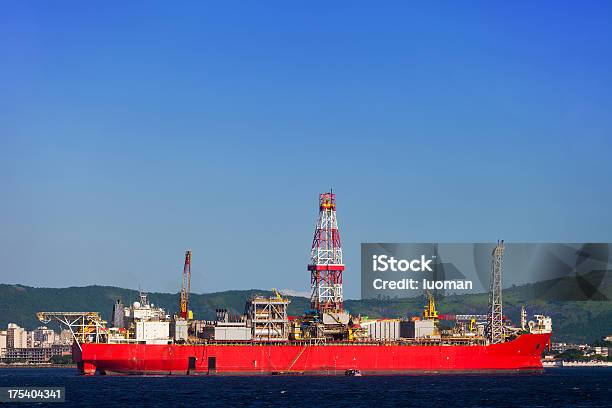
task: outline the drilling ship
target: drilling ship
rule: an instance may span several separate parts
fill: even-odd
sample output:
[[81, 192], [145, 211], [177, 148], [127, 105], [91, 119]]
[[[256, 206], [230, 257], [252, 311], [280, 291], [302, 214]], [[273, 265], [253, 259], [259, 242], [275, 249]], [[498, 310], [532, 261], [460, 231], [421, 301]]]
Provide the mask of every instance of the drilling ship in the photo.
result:
[[[296, 375], [302, 374], [325, 375], [344, 375], [499, 371], [542, 371], [541, 354], [549, 346], [552, 329], [551, 318], [538, 314], [528, 323], [523, 307], [520, 327], [513, 327], [503, 315], [501, 282], [504, 241], [498, 242], [492, 253], [491, 284], [488, 313], [483, 315], [439, 316], [433, 295], [427, 292], [427, 303], [421, 315], [409, 318], [373, 319], [352, 315], [343, 306], [342, 277], [344, 269], [340, 237], [336, 215], [336, 196], [332, 191], [319, 195], [319, 215], [311, 248], [311, 260], [308, 266], [311, 286], [311, 308], [301, 316], [289, 316], [287, 312], [290, 300], [274, 289], [272, 296], [256, 295], [247, 300], [244, 313], [240, 315], [230, 314], [227, 309], [217, 309], [215, 321], [195, 320], [189, 306], [189, 298], [191, 274], [191, 250], [185, 252], [182, 287], [179, 296], [179, 312], [172, 316], [149, 302], [146, 294], [141, 293], [139, 300], [126, 307], [119, 299], [114, 306], [111, 328], [98, 312], [38, 312], [38, 318], [45, 323], [55, 319], [70, 328], [74, 338], [73, 357], [80, 374], [235, 375], [261, 374]], [[454, 321], [454, 327], [445, 329], [438, 323], [443, 318]]]

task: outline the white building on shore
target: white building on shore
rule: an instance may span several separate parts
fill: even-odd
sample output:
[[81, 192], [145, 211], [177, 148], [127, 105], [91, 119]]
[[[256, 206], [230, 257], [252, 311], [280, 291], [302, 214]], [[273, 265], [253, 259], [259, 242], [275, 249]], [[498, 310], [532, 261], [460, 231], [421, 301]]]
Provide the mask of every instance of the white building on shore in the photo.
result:
[[9, 323], [6, 331], [0, 331], [0, 358], [3, 363], [20, 363], [39, 364], [48, 363], [51, 357], [61, 355], [69, 355], [71, 350], [72, 340], [72, 336], [69, 330], [64, 330], [59, 334], [43, 325], [32, 331], [28, 331], [14, 323]]
[[14, 323], [9, 323], [7, 331], [7, 348], [28, 348], [27, 340], [28, 334], [27, 336], [27, 331], [23, 328]]

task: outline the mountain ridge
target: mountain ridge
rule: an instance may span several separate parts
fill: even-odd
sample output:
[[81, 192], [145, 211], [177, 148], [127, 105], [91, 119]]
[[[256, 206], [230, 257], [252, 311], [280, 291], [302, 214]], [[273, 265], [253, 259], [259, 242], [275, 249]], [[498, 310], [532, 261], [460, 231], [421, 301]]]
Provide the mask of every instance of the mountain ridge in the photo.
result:
[[[530, 316], [534, 314], [545, 314], [553, 317], [554, 341], [590, 342], [612, 333], [612, 289], [610, 274], [561, 278], [507, 288], [503, 290], [504, 314], [517, 323], [521, 305], [525, 305]], [[139, 292], [135, 290], [103, 285], [75, 286], [64, 288], [40, 288], [17, 284], [0, 284], [0, 327], [5, 328], [9, 322], [16, 323], [30, 330], [41, 325], [34, 314], [39, 311], [96, 311], [101, 313], [104, 319], [109, 320], [113, 304], [119, 298], [127, 305], [138, 299]], [[244, 301], [256, 294], [271, 296], [273, 291], [257, 289], [235, 290], [190, 295], [190, 307], [197, 319], [214, 320], [216, 308], [226, 308], [232, 313], [243, 313]], [[366, 315], [373, 318], [384, 317], [406, 317], [420, 314], [425, 304], [423, 296], [412, 298], [388, 299], [348, 299], [344, 302], [347, 310], [354, 314]], [[455, 314], [486, 314], [488, 293], [443, 296], [435, 301], [440, 313]], [[150, 302], [165, 309], [171, 314], [178, 309], [178, 293], [148, 292]], [[308, 298], [297, 296], [287, 296], [291, 301], [288, 314], [299, 315], [311, 307]]]

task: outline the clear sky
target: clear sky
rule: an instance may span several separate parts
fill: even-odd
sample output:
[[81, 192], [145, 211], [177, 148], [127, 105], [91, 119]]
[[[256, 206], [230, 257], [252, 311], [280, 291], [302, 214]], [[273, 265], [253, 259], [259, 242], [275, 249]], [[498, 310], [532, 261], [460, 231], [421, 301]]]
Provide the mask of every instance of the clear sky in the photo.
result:
[[352, 299], [359, 296], [359, 243], [364, 242], [483, 242], [504, 238], [509, 241], [612, 241], [612, 11], [611, 2], [330, 2], [92, 2], [4, 1], [0, 5], [0, 282], [55, 287], [103, 284], [157, 291], [178, 291], [184, 249], [193, 249], [193, 291], [202, 292], [247, 288], [308, 290], [309, 276], [306, 268], [317, 212], [317, 194], [332, 187], [337, 194], [339, 219], [345, 255], [345, 294]]

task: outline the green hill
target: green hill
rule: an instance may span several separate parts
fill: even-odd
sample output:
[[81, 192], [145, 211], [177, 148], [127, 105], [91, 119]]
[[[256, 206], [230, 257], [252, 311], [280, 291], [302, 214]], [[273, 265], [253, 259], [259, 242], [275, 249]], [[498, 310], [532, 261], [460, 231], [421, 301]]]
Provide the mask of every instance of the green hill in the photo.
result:
[[[520, 306], [526, 305], [529, 315], [545, 314], [553, 317], [554, 341], [591, 342], [605, 335], [612, 334], [612, 301], [602, 299], [612, 299], [612, 286], [609, 279], [598, 286], [598, 291], [593, 297], [600, 301], [586, 301], [578, 298], [570, 301], [562, 301], [576, 283], [575, 279], [564, 278], [504, 289], [504, 314], [514, 321], [518, 321]], [[110, 319], [113, 304], [117, 298], [128, 304], [138, 299], [138, 291], [106, 286], [95, 286], [60, 288], [38, 288], [19, 285], [1, 284], [0, 289], [0, 327], [5, 327], [10, 322], [15, 322], [31, 330], [40, 325], [35, 316], [36, 311], [100, 311], [105, 319]], [[269, 290], [241, 290], [204, 294], [191, 294], [190, 305], [196, 318], [213, 320], [216, 308], [226, 308], [233, 313], [243, 313], [245, 300], [254, 294], [273, 295]], [[424, 304], [424, 298], [381, 300], [370, 299], [358, 300], [347, 300], [344, 305], [351, 313], [377, 317], [411, 316], [420, 314]], [[488, 294], [466, 294], [443, 297], [436, 302], [439, 312], [453, 314], [486, 313]], [[148, 293], [151, 302], [171, 312], [176, 311], [178, 295], [167, 293]], [[309, 308], [309, 300], [302, 297], [290, 297], [289, 314], [299, 315]]]

